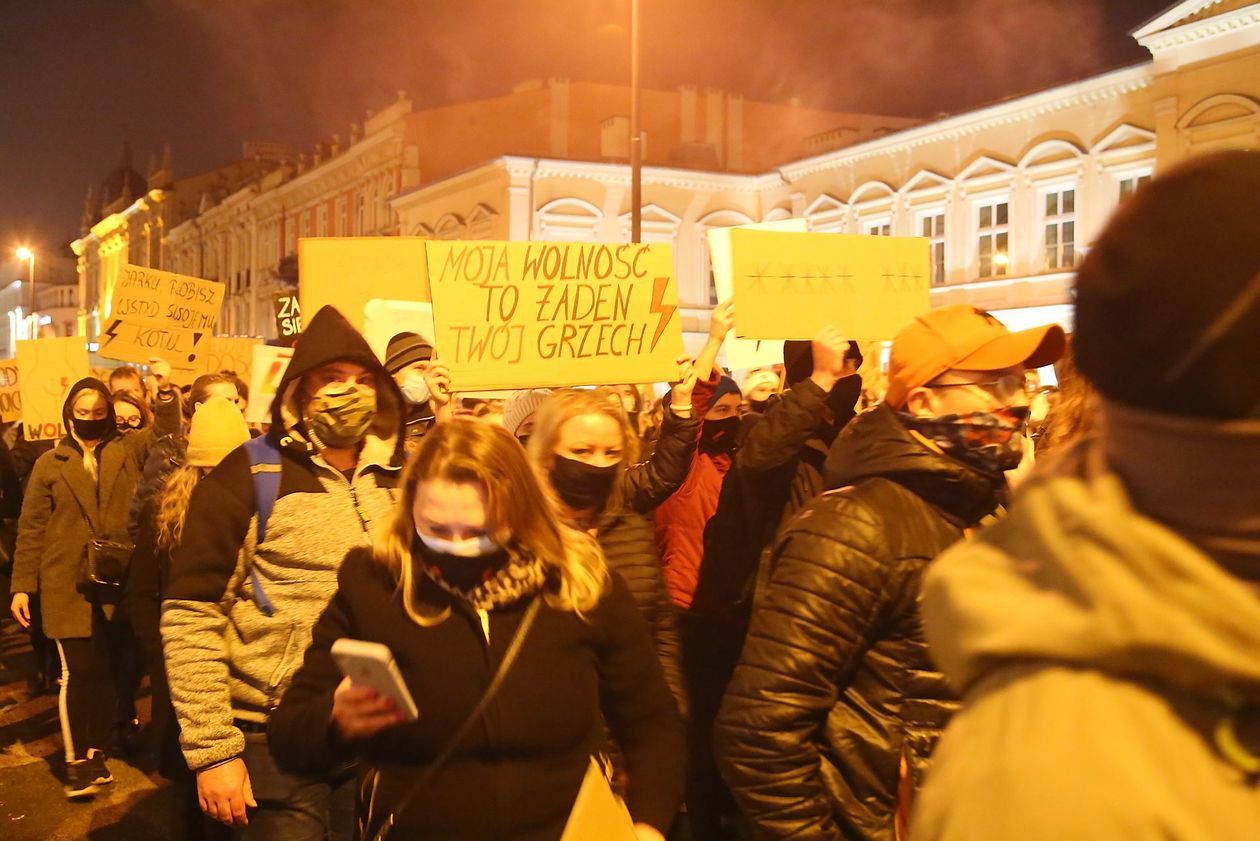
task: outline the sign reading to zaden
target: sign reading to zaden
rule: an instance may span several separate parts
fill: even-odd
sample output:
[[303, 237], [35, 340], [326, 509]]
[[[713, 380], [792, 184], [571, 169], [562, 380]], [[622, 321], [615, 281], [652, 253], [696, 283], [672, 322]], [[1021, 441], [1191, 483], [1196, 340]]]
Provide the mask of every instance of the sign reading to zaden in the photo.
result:
[[224, 284], [147, 268], [125, 265], [110, 298], [108, 312], [101, 331], [99, 354], [110, 359], [146, 364], [153, 358], [164, 359], [173, 367], [186, 369], [195, 367], [197, 348], [202, 340], [213, 333], [225, 292]]
[[677, 358], [683, 351], [671, 249], [666, 245], [429, 241], [426, 245], [438, 354], [451, 370], [454, 390], [463, 391], [667, 381], [677, 376]]

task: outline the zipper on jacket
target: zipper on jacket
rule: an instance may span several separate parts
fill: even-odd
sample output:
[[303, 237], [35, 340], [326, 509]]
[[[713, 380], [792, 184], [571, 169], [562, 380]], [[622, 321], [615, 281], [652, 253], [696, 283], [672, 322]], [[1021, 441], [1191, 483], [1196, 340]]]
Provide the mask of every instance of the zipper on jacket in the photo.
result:
[[285, 644], [278, 665], [268, 680], [266, 707], [269, 715], [279, 705], [279, 697], [278, 688], [286, 673], [286, 667], [296, 632], [295, 625], [289, 624]]

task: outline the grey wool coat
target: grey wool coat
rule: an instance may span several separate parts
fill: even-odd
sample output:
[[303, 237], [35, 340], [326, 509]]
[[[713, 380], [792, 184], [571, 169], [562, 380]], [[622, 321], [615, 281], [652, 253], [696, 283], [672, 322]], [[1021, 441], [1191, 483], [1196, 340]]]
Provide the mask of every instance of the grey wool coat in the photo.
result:
[[[137, 451], [131, 435], [110, 438], [96, 449], [99, 483], [88, 473], [79, 444], [68, 437], [36, 461], [26, 490], [20, 520], [11, 591], [40, 594], [43, 630], [52, 639], [85, 638], [92, 635], [92, 601], [78, 590], [88, 541], [94, 537], [127, 542], [127, 510], [138, 479]], [[106, 616], [112, 615], [112, 606], [104, 605]]]

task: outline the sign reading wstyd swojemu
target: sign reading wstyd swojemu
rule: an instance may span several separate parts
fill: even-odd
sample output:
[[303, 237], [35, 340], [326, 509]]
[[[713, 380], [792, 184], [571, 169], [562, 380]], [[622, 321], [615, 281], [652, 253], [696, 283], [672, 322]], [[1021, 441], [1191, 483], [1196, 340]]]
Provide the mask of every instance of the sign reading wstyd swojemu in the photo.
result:
[[213, 333], [225, 293], [224, 284], [153, 269], [125, 265], [111, 293], [100, 337], [99, 355], [116, 360], [146, 364], [154, 358], [164, 359], [174, 368], [194, 368], [198, 344]]
[[465, 391], [666, 381], [677, 375], [677, 359], [683, 349], [671, 250], [668, 245], [563, 243], [427, 241], [428, 280], [432, 298], [438, 356], [449, 366], [455, 391]]

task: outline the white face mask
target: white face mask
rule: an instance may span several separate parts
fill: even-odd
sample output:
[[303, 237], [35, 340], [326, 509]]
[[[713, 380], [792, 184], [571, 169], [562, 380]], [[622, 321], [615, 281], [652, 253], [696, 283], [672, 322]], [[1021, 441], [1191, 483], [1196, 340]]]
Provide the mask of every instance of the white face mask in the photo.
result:
[[496, 552], [499, 548], [492, 538], [487, 535], [482, 535], [477, 538], [453, 541], [426, 535], [417, 531], [417, 535], [423, 544], [434, 553], [466, 558], [473, 558], [485, 556]]
[[400, 387], [405, 399], [412, 404], [423, 404], [429, 401], [431, 394], [429, 386], [422, 372], [413, 369], [407, 372]]

